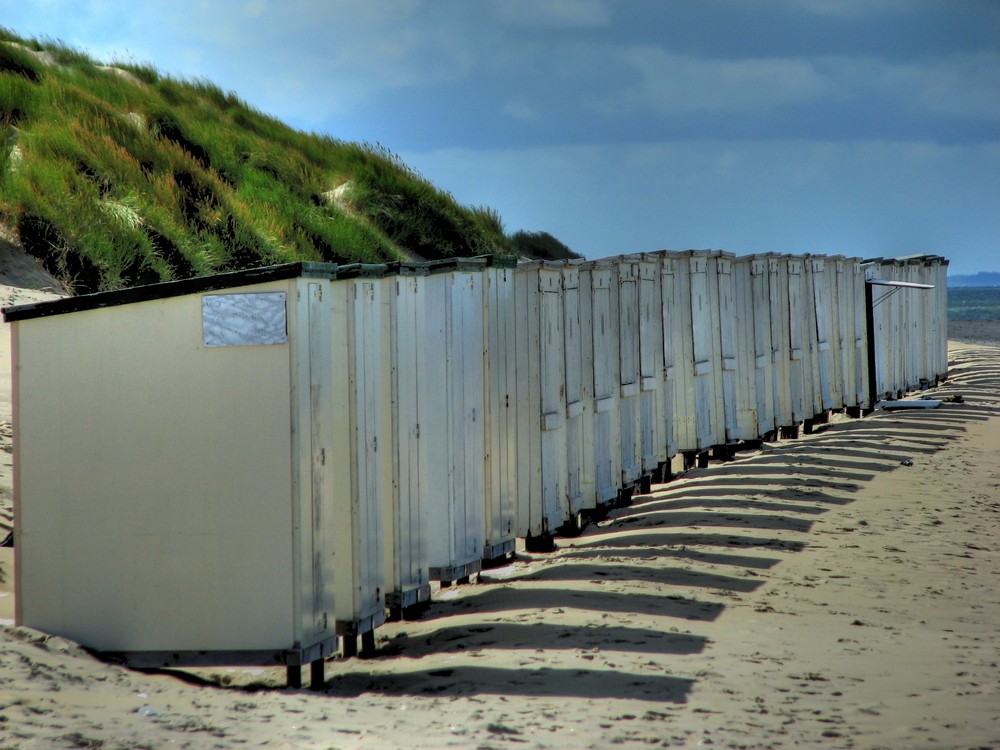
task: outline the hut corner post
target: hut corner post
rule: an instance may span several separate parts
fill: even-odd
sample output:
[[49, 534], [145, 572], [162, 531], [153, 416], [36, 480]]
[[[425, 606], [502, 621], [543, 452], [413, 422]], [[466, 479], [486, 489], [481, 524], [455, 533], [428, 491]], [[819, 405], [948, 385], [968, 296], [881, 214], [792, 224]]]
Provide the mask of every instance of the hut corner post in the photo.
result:
[[864, 284], [865, 292], [865, 308], [867, 332], [868, 385], [869, 389], [869, 410], [874, 410], [878, 400], [877, 391], [876, 356], [876, 348], [874, 314], [874, 302], [873, 285], [866, 279]]

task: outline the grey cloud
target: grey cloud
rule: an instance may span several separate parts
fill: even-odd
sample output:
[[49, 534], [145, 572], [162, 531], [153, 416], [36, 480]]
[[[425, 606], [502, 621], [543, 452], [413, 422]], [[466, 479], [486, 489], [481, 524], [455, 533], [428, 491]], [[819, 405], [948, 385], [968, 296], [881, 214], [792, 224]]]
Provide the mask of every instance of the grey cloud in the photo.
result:
[[498, 18], [504, 22], [515, 25], [531, 27], [588, 28], [606, 26], [611, 20], [611, 10], [605, 0], [494, 0], [491, 4]]
[[620, 59], [633, 66], [640, 76], [638, 84], [623, 89], [619, 100], [607, 102], [610, 109], [650, 109], [669, 116], [682, 115], [695, 112], [758, 112], [789, 104], [809, 102], [834, 93], [831, 84], [808, 60], [775, 58], [732, 60], [708, 59], [674, 54], [666, 50], [650, 47], [634, 47], [620, 52]]

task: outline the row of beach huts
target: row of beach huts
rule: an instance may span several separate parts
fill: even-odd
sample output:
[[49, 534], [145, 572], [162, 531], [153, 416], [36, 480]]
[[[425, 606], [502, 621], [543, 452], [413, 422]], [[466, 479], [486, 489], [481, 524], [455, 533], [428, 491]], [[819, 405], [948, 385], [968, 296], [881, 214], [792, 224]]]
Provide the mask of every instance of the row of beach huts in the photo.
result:
[[374, 647], [374, 630], [389, 616], [413, 616], [431, 597], [431, 583], [460, 584], [513, 553], [518, 538], [531, 550], [546, 550], [554, 535], [577, 533], [588, 520], [675, 473], [760, 441], [794, 436], [840, 410], [860, 417], [885, 400], [932, 385], [946, 375], [946, 259], [936, 256], [867, 260], [834, 256], [665, 251], [586, 261], [512, 263], [489, 257], [394, 265], [289, 264], [4, 309], [12, 329], [17, 623], [67, 637], [136, 667], [230, 664], [284, 664], [294, 686], [309, 663], [314, 685], [322, 684], [324, 657]]

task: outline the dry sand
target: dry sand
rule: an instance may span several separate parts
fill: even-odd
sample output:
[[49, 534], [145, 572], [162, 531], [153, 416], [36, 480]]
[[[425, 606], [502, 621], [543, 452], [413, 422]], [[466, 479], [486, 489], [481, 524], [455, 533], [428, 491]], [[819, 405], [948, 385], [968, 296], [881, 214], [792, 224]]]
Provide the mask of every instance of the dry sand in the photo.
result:
[[[965, 748], [1000, 747], [1000, 461], [1000, 348], [955, 345], [951, 381], [936, 391], [944, 396], [962, 393], [965, 400], [932, 411], [881, 413], [859, 421], [844, 421], [798, 441], [775, 443], [731, 463], [697, 470], [655, 491], [547, 555], [520, 554], [512, 566], [485, 572], [479, 584], [438, 591], [424, 619], [380, 628], [378, 658], [330, 661], [326, 691], [287, 690], [282, 670], [211, 670], [189, 675], [139, 673], [102, 663], [68, 641], [10, 625], [11, 550], [0, 550], [0, 618], [8, 618], [0, 629], [0, 748], [539, 748], [676, 747]], [[9, 488], [9, 461], [1, 468]]]
[[1000, 321], [972, 320], [973, 321], [956, 320], [948, 322], [948, 336], [950, 341], [965, 343], [978, 343], [986, 345], [996, 345], [1000, 340]]

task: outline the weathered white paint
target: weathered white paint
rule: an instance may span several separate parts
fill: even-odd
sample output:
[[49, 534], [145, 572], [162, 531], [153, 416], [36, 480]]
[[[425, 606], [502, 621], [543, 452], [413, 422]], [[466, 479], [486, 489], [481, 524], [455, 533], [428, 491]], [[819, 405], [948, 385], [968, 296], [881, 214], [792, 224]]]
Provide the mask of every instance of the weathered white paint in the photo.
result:
[[790, 291], [787, 256], [773, 254], [768, 259], [768, 268], [771, 322], [771, 335], [775, 421], [776, 428], [790, 428], [796, 423], [792, 382], [793, 376], [791, 341]]
[[437, 384], [426, 392], [427, 406], [420, 433], [427, 435], [428, 454], [429, 500], [427, 512], [428, 558], [432, 579], [450, 580], [481, 564], [485, 532], [485, 453], [486, 447], [484, 354], [486, 349], [484, 315], [484, 270], [459, 270], [427, 276], [424, 327], [429, 382]]
[[486, 288], [485, 292], [487, 339], [486, 365], [487, 369], [487, 444], [486, 498], [484, 540], [484, 559], [491, 559], [512, 550], [516, 538], [517, 498], [517, 382], [515, 336], [514, 269], [505, 267], [491, 267], [486, 272]]
[[629, 486], [642, 475], [642, 443], [640, 419], [639, 322], [638, 277], [635, 261], [623, 258], [615, 262], [618, 309], [618, 327], [617, 338], [619, 361], [619, 410], [621, 461], [621, 486]]
[[[334, 540], [334, 565], [336, 572], [335, 608], [338, 630], [347, 634], [367, 632], [384, 621], [385, 567], [383, 553], [383, 495], [391, 493], [392, 467], [390, 317], [384, 308], [382, 281], [376, 276], [339, 280], [331, 285], [333, 360], [346, 359], [349, 382], [348, 398], [350, 461], [348, 473], [339, 476], [350, 478], [350, 508], [337, 519]], [[383, 272], [376, 267], [372, 273], [379, 277]]]
[[722, 336], [720, 313], [719, 277], [717, 259], [720, 254], [708, 251], [689, 251], [689, 275], [694, 365], [694, 400], [697, 449], [704, 450], [726, 441], [726, 418], [724, 392]]
[[[758, 401], [757, 379], [758, 371], [758, 359], [756, 351], [756, 319], [753, 295], [752, 260], [747, 256], [732, 259], [731, 268], [734, 308], [734, 345], [736, 361], [735, 377], [736, 385], [736, 415], [738, 431], [748, 439], [753, 439], [767, 431], [760, 428], [758, 414], [761, 408], [768, 409], [767, 404], [762, 405]], [[770, 357], [763, 356], [763, 360], [769, 364]]]
[[583, 310], [589, 309], [590, 321], [593, 409], [592, 443], [596, 502], [604, 505], [615, 498], [621, 485], [621, 438], [619, 414], [620, 382], [619, 378], [617, 281], [610, 261], [594, 261], [581, 268], [584, 289], [589, 289], [589, 299], [584, 303]]
[[772, 357], [772, 338], [771, 293], [769, 267], [769, 255], [756, 255], [748, 258], [744, 262], [749, 266], [750, 280], [749, 290], [753, 324], [752, 346], [753, 364], [753, 387], [757, 416], [757, 434], [763, 436], [774, 431], [777, 426], [774, 383], [775, 367]]
[[642, 466], [644, 474], [650, 474], [668, 459], [668, 445], [664, 415], [666, 387], [663, 362], [663, 315], [662, 280], [658, 258], [650, 255], [635, 256], [638, 314], [639, 374], [640, 392], [639, 396], [640, 416], [639, 424]]
[[409, 607], [429, 597], [429, 570], [425, 505], [428, 501], [427, 447], [421, 433], [425, 404], [420, 395], [431, 387], [427, 376], [426, 349], [421, 345], [426, 294], [425, 275], [410, 269], [385, 279], [383, 293], [391, 303], [391, 323], [393, 478], [391, 492], [383, 492], [385, 529], [383, 549], [386, 569], [386, 599], [398, 607]]
[[737, 333], [737, 317], [735, 281], [732, 269], [732, 258], [720, 254], [714, 258], [717, 275], [717, 300], [719, 308], [719, 335], [723, 403], [725, 419], [725, 443], [734, 443], [753, 434], [741, 432], [738, 414], [744, 394], [740, 393], [738, 378]]
[[584, 490], [588, 483], [585, 478], [589, 473], [584, 468], [586, 449], [584, 441], [584, 423], [589, 415], [585, 415], [592, 407], [592, 400], [585, 398], [584, 377], [583, 337], [581, 311], [580, 272], [577, 264], [568, 264], [561, 269], [563, 321], [564, 391], [563, 399], [565, 407], [566, 475], [566, 511], [570, 519], [584, 509]]
[[663, 374], [664, 381], [663, 416], [664, 431], [666, 436], [668, 456], [673, 456], [686, 449], [691, 450], [695, 445], [693, 411], [681, 407], [694, 400], [687, 395], [693, 391], [693, 355], [691, 351], [691, 335], [686, 335], [690, 329], [691, 304], [684, 292], [690, 288], [682, 282], [682, 274], [677, 271], [682, 260], [669, 252], [658, 253], [661, 277]]
[[521, 537], [537, 537], [551, 534], [569, 518], [565, 384], [566, 378], [562, 276], [560, 264], [540, 261], [519, 266], [514, 275], [516, 315], [518, 394], [518, 444], [519, 466], [518, 530]]

